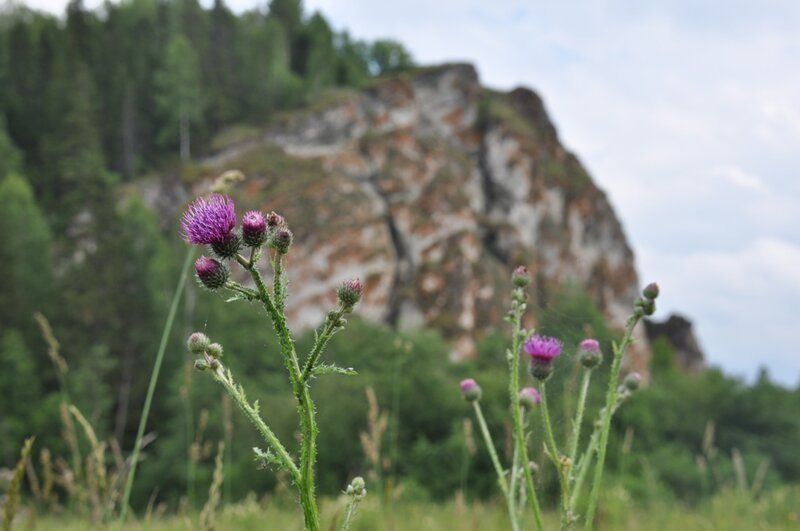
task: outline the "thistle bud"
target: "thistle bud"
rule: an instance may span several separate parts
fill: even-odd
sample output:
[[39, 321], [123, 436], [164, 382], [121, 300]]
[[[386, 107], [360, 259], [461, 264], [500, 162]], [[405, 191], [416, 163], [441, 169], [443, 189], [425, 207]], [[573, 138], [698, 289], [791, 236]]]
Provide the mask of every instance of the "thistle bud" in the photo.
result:
[[271, 211], [268, 215], [266, 219], [267, 226], [270, 228], [274, 228], [285, 225], [285, 221], [284, 217], [280, 215], [273, 211]]
[[512, 282], [514, 286], [521, 288], [528, 286], [530, 282], [530, 276], [529, 278], [527, 267], [520, 265], [513, 270], [512, 277]]
[[352, 309], [360, 300], [363, 290], [363, 286], [361, 282], [358, 278], [353, 278], [345, 281], [337, 288], [337, 297], [341, 306], [345, 309]]
[[239, 251], [241, 249], [242, 241], [241, 237], [235, 232], [231, 232], [219, 240], [210, 244], [211, 248], [215, 254], [221, 258], [226, 259], [234, 257]]
[[200, 332], [193, 332], [189, 337], [187, 341], [187, 345], [188, 349], [192, 354], [199, 355], [203, 354], [206, 350], [210, 344], [209, 338], [204, 334]]
[[470, 378], [460, 381], [460, 388], [463, 396], [467, 401], [472, 402], [480, 400], [482, 394], [482, 390], [475, 380]]
[[642, 378], [639, 372], [634, 372], [627, 375], [623, 381], [623, 385], [630, 391], [635, 391], [640, 388]]
[[215, 259], [204, 256], [202, 256], [195, 261], [195, 270], [198, 280], [207, 288], [211, 290], [215, 290], [223, 286], [228, 281], [228, 270], [222, 263]]
[[537, 404], [541, 403], [541, 398], [540, 394], [536, 388], [530, 387], [526, 387], [521, 390], [519, 394], [519, 398], [520, 404], [526, 408], [529, 411], [533, 410]]
[[204, 359], [200, 358], [202, 359], [196, 359], [194, 363], [194, 368], [197, 370], [202, 371], [208, 369], [209, 367], [208, 363]]
[[658, 296], [660, 291], [658, 285], [654, 282], [647, 285], [643, 290], [643, 296], [647, 299], [651, 300], [655, 300]]
[[581, 364], [588, 369], [593, 369], [601, 363], [602, 359], [602, 354], [600, 350], [599, 342], [595, 339], [588, 338], [582, 341], [579, 346], [579, 359]]
[[359, 476], [354, 478], [348, 486], [346, 490], [346, 494], [353, 497], [357, 500], [361, 500], [366, 496], [367, 492], [365, 486], [365, 480]]
[[265, 243], [267, 236], [267, 222], [261, 212], [257, 211], [250, 211], [245, 214], [242, 219], [242, 237], [245, 245], [255, 248], [259, 247]]
[[220, 358], [223, 354], [223, 348], [221, 344], [215, 342], [210, 344], [205, 351], [213, 358]]
[[269, 245], [277, 250], [281, 254], [286, 254], [288, 251], [293, 241], [293, 235], [291, 231], [283, 225], [277, 229], [272, 235], [269, 240]]

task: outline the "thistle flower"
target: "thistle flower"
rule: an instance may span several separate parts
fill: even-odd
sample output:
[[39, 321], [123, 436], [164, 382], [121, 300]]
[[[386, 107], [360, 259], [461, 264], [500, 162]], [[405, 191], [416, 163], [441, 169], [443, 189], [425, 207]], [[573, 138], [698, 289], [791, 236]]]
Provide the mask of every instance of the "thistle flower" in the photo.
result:
[[222, 242], [231, 234], [237, 222], [234, 201], [229, 197], [214, 193], [207, 198], [200, 197], [191, 203], [182, 218], [181, 222], [184, 239], [193, 244], [213, 244]]
[[539, 380], [546, 380], [552, 372], [553, 368], [552, 362], [561, 353], [562, 343], [555, 338], [547, 336], [534, 335], [525, 342], [524, 349], [531, 357], [530, 371], [533, 377]]
[[363, 286], [361, 282], [358, 278], [354, 278], [344, 281], [337, 289], [337, 297], [343, 308], [351, 310], [359, 301], [363, 292]]
[[269, 239], [269, 245], [277, 250], [281, 254], [286, 254], [288, 251], [293, 241], [293, 235], [291, 231], [283, 225], [274, 232]]
[[651, 300], [655, 300], [658, 296], [660, 291], [657, 283], [653, 282], [646, 286], [643, 290], [643, 296], [647, 299]]
[[204, 256], [202, 256], [195, 261], [195, 269], [197, 277], [202, 284], [210, 290], [214, 290], [224, 286], [228, 279], [228, 270], [222, 263], [215, 259]]
[[471, 378], [465, 379], [460, 382], [460, 388], [463, 396], [467, 401], [472, 402], [476, 401], [480, 399], [482, 394], [482, 390], [475, 380]]
[[512, 282], [516, 287], [523, 288], [529, 285], [530, 279], [527, 268], [521, 265], [514, 269], [512, 276]]
[[203, 354], [210, 345], [210, 341], [208, 337], [201, 332], [193, 332], [189, 337], [187, 341], [187, 346], [189, 351], [193, 354], [198, 355]]
[[280, 215], [273, 211], [271, 211], [268, 215], [266, 219], [267, 224], [269, 228], [275, 228], [284, 225], [285, 221], [284, 217]]
[[602, 355], [599, 343], [596, 339], [588, 338], [582, 341], [579, 345], [579, 358], [580, 362], [585, 368], [592, 369], [599, 365], [602, 360]]
[[642, 378], [641, 374], [637, 372], [634, 372], [627, 375], [623, 381], [624, 387], [631, 391], [635, 391], [640, 387]]
[[220, 358], [223, 354], [223, 348], [221, 344], [215, 342], [210, 344], [207, 348], [207, 354], [213, 358]]
[[264, 216], [260, 211], [250, 211], [245, 214], [242, 219], [242, 237], [245, 244], [250, 247], [259, 247], [265, 243], [267, 236], [267, 221]]
[[519, 394], [519, 398], [520, 404], [530, 411], [538, 404], [541, 402], [541, 398], [540, 394], [536, 388], [530, 387], [526, 387], [521, 390]]

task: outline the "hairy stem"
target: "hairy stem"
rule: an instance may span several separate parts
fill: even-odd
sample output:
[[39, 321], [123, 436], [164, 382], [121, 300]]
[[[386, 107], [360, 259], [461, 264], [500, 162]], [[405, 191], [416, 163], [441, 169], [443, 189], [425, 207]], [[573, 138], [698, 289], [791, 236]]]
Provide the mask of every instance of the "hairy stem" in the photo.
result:
[[512, 347], [508, 354], [510, 370], [509, 391], [515, 431], [515, 443], [519, 449], [525, 476], [528, 497], [533, 511], [537, 527], [541, 531], [545, 530], [534, 484], [532, 472], [530, 468], [519, 397], [520, 388], [519, 379], [519, 359], [523, 336], [521, 328], [521, 319], [526, 307], [524, 300], [525, 295], [521, 288], [516, 288], [513, 297], [515, 301], [512, 311], [511, 319], [512, 327]]
[[560, 502], [561, 506], [561, 528], [564, 529], [569, 526], [571, 519], [569, 512], [569, 487], [568, 472], [569, 464], [563, 460], [555, 441], [549, 414], [549, 408], [547, 398], [547, 389], [546, 382], [542, 381], [540, 385], [542, 418], [546, 436], [546, 442], [551, 459], [558, 473], [561, 490]]
[[509, 498], [508, 484], [505, 477], [505, 473], [501, 464], [494, 444], [489, 431], [478, 400], [472, 401], [472, 403], [487, 449], [489, 453], [498, 478], [498, 483], [504, 495]]
[[598, 445], [598, 454], [585, 522], [585, 530], [590, 531], [593, 527], [594, 520], [601, 484], [611, 421], [618, 398], [618, 383], [622, 360], [624, 353], [631, 341], [634, 328], [641, 317], [641, 313], [637, 310], [628, 320], [622, 343], [618, 346], [614, 344], [614, 354], [603, 416], [601, 420]]
[[579, 398], [577, 405], [575, 418], [573, 422], [573, 430], [570, 442], [569, 458], [571, 464], [574, 468], [577, 457], [577, 449], [579, 444], [581, 429], [591, 376], [592, 370], [584, 367]]

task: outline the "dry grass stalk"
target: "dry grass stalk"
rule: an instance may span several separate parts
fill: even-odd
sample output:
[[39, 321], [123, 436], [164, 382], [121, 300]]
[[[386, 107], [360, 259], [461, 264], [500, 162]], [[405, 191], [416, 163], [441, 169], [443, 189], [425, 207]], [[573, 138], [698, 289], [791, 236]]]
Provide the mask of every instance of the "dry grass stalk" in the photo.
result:
[[9, 531], [13, 520], [19, 507], [19, 494], [22, 480], [25, 473], [26, 464], [28, 460], [35, 438], [30, 436], [25, 442], [21, 451], [21, 456], [19, 461], [16, 466], [13, 477], [10, 484], [4, 509], [3, 527], [3, 531]]
[[374, 389], [371, 386], [366, 388], [365, 392], [368, 400], [368, 421], [367, 432], [360, 432], [360, 441], [365, 455], [372, 466], [372, 468], [368, 474], [372, 480], [377, 480], [380, 473], [381, 465], [385, 468], [391, 464], [386, 460], [381, 463], [381, 442], [388, 425], [388, 412], [381, 412]]
[[225, 446], [224, 442], [219, 442], [215, 462], [215, 467], [211, 484], [209, 488], [209, 497], [201, 512], [200, 519], [201, 528], [205, 531], [211, 531], [215, 529], [216, 521], [216, 514], [220, 501], [220, 493], [224, 478], [224, 450]]

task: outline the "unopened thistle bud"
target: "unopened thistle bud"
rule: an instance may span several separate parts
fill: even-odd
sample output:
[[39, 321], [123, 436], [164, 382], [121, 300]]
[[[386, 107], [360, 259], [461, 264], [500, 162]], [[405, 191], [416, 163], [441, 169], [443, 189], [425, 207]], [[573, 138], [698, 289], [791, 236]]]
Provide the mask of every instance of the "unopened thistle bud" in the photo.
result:
[[346, 494], [353, 497], [357, 500], [361, 500], [366, 496], [367, 492], [365, 486], [365, 480], [359, 476], [354, 478], [348, 486], [346, 490]]
[[221, 258], [226, 259], [234, 257], [239, 251], [242, 245], [242, 238], [235, 232], [231, 232], [222, 239], [211, 244], [210, 246], [214, 253]]
[[267, 238], [267, 222], [261, 212], [257, 211], [250, 211], [245, 214], [242, 219], [242, 237], [245, 244], [250, 247], [259, 247], [264, 244]]
[[640, 373], [634, 372], [627, 375], [623, 381], [623, 385], [630, 391], [635, 391], [640, 388], [642, 378]]
[[549, 377], [553, 370], [553, 361], [561, 353], [562, 343], [553, 337], [534, 335], [525, 342], [524, 349], [531, 357], [530, 372], [533, 377], [541, 381], [545, 380]]
[[521, 265], [514, 269], [512, 276], [512, 282], [514, 286], [521, 288], [528, 286], [530, 282], [530, 279], [527, 268]]
[[201, 358], [202, 359], [196, 359], [194, 363], [194, 368], [201, 371], [205, 370], [209, 368], [209, 364], [205, 360]]
[[635, 306], [635, 310], [641, 312], [641, 314], [646, 316], [650, 316], [654, 314], [656, 308], [654, 299], [647, 299], [641, 298], [636, 300]]
[[280, 227], [273, 233], [269, 239], [269, 245], [275, 249], [281, 254], [286, 254], [288, 251], [293, 241], [293, 235], [291, 231], [285, 227]]
[[201, 332], [193, 332], [189, 337], [187, 341], [187, 345], [188, 349], [192, 354], [199, 355], [203, 354], [206, 350], [210, 344], [210, 340], [206, 335]]
[[472, 402], [480, 400], [482, 394], [482, 390], [475, 380], [470, 378], [460, 381], [460, 388], [463, 396], [467, 401]]
[[658, 296], [660, 291], [658, 285], [654, 282], [647, 285], [643, 290], [643, 295], [646, 299], [655, 300]]
[[533, 410], [541, 401], [541, 396], [537, 389], [530, 387], [526, 387], [521, 390], [519, 394], [519, 398], [520, 404], [526, 408], [529, 411]]
[[583, 340], [579, 345], [579, 358], [580, 362], [585, 368], [592, 369], [598, 366], [602, 360], [602, 354], [600, 350], [599, 342], [595, 339], [588, 338]]
[[209, 345], [206, 350], [207, 354], [213, 358], [220, 358], [223, 354], [223, 348], [221, 344], [215, 342]]
[[205, 287], [211, 290], [215, 290], [223, 286], [228, 279], [228, 271], [224, 264], [213, 258], [202, 256], [195, 261], [195, 271], [198, 279]]
[[285, 224], [285, 220], [283, 216], [280, 215], [273, 211], [271, 211], [268, 215], [266, 219], [267, 224], [269, 228], [276, 228]]
[[359, 301], [362, 295], [363, 287], [361, 281], [357, 278], [345, 280], [337, 289], [337, 298], [342, 307], [346, 309], [352, 309]]

